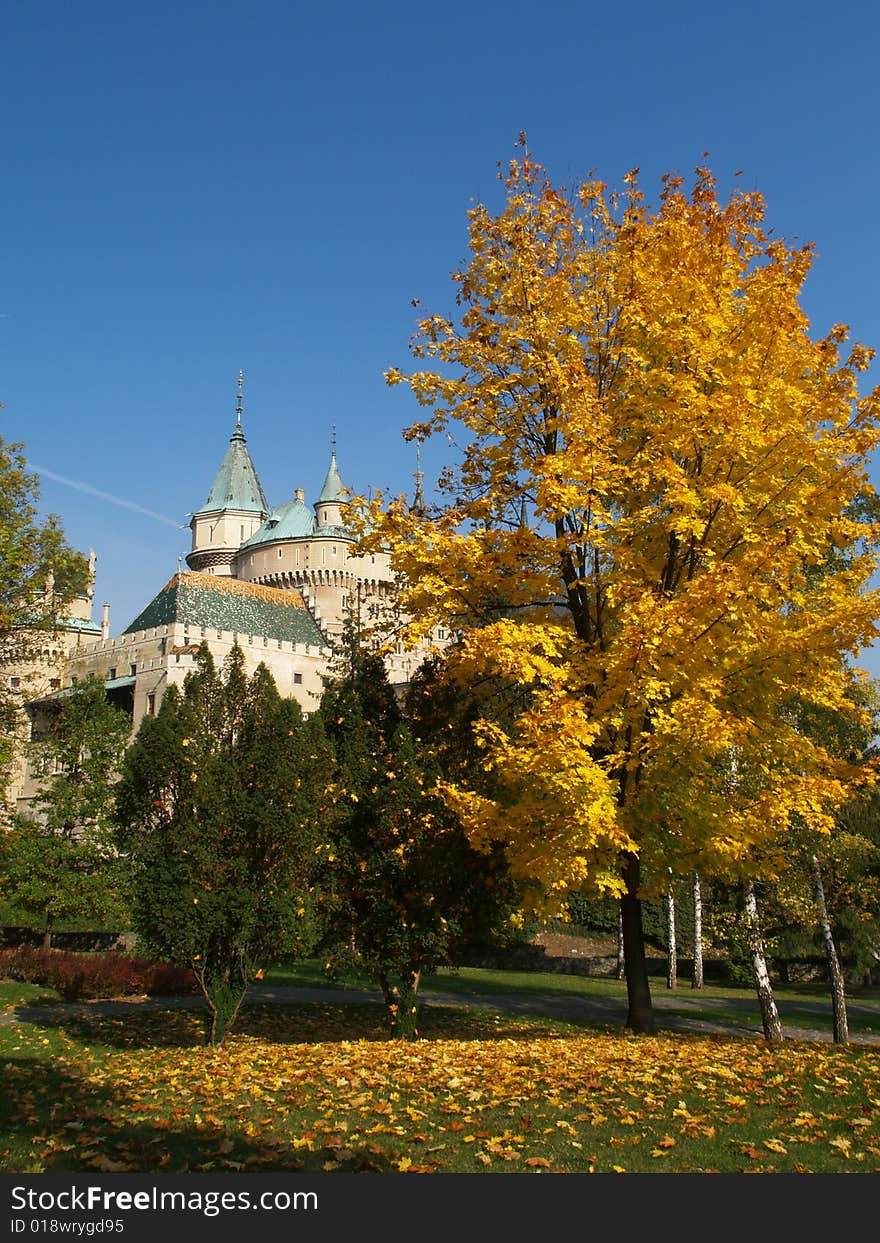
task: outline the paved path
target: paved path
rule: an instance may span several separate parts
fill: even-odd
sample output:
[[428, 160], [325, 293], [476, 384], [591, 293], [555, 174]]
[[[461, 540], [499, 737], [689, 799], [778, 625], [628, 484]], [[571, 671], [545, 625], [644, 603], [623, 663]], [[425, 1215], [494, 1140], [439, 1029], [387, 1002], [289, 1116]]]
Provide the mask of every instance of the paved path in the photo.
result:
[[[625, 1021], [625, 1002], [617, 997], [540, 994], [452, 994], [426, 990], [420, 994], [423, 1002], [437, 1006], [489, 1010], [497, 1013], [537, 1015], [553, 1019], [580, 1021], [621, 1029]], [[754, 1016], [757, 1004], [754, 998], [728, 999], [656, 994], [652, 997], [659, 1031], [692, 1032], [746, 1039], [763, 1039], [760, 1028], [721, 1017], [716, 1023], [704, 1017], [706, 1010], [737, 1010]], [[123, 1016], [150, 1010], [197, 1007], [203, 1004], [201, 996], [137, 998], [45, 1006], [21, 1006], [0, 1015], [0, 1025], [98, 1014]], [[316, 1003], [338, 1004], [381, 1001], [380, 993], [366, 990], [260, 985], [251, 987], [246, 1000], [252, 1004], [281, 1004]], [[832, 1042], [831, 1030], [810, 1029], [782, 1023], [787, 1039], [815, 1042]], [[873, 1015], [880, 1029], [880, 1002], [847, 1004], [849, 1014]], [[851, 1032], [852, 1045], [880, 1045], [880, 1033]], [[800, 1002], [798, 1009], [828, 1015], [831, 1003]], [[703, 1015], [679, 1013], [686, 1010], [703, 1011]]]

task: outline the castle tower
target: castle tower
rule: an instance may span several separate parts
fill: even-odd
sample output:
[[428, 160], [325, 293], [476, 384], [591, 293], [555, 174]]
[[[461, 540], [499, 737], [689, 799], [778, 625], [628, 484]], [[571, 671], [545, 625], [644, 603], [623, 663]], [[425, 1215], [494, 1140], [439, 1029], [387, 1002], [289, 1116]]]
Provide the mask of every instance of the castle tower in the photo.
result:
[[188, 566], [195, 571], [234, 577], [234, 561], [241, 544], [259, 529], [269, 512], [268, 504], [249, 452], [242, 427], [243, 375], [239, 372], [235, 427], [226, 452], [205, 504], [191, 516], [192, 550], [186, 558]]
[[336, 436], [334, 427], [331, 443], [331, 459], [321, 492], [316, 502], [314, 503], [317, 533], [321, 534], [322, 528], [343, 528], [345, 524], [343, 508], [348, 504], [348, 491], [343, 484], [338, 469], [336, 457]]

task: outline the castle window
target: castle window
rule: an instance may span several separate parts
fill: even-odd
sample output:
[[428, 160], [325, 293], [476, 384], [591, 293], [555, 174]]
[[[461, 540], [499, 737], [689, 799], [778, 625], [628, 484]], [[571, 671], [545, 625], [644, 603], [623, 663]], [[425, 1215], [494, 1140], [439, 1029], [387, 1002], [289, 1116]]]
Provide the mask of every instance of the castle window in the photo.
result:
[[298, 685], [302, 684], [302, 673], [294, 673], [293, 678], [294, 684]]
[[147, 714], [152, 716], [155, 715], [156, 697], [155, 693], [151, 693], [147, 695]]
[[8, 684], [11, 689], [18, 689], [21, 684], [21, 678], [17, 676], [10, 676], [8, 680]]
[[117, 675], [117, 671], [116, 667], [111, 667], [108, 672], [108, 679], [111, 680], [115, 679]]
[[332, 555], [335, 556], [337, 555], [337, 550], [336, 546], [332, 546]]
[[137, 670], [137, 664], [133, 662], [130, 665], [130, 676], [136, 676]]
[[55, 690], [61, 689], [61, 679], [56, 677], [51, 679], [49, 683], [50, 689]]
[[281, 559], [282, 557], [282, 548], [278, 548], [278, 558]]

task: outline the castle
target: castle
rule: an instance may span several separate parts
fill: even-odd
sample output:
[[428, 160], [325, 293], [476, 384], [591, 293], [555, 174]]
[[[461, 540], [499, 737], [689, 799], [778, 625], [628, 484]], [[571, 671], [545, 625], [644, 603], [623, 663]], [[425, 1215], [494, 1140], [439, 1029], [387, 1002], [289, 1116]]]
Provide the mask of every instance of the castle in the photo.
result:
[[[108, 700], [128, 712], [135, 732], [145, 716], [155, 714], [168, 685], [181, 685], [202, 643], [206, 643], [219, 665], [236, 643], [242, 651], [249, 674], [262, 662], [268, 666], [282, 695], [295, 698], [306, 713], [317, 707], [331, 662], [331, 644], [351, 615], [376, 624], [392, 622], [396, 589], [387, 554], [359, 555], [346, 519], [350, 496], [339, 473], [334, 434], [326, 476], [317, 498], [310, 506], [299, 486], [292, 499], [270, 507], [248, 448], [242, 424], [242, 376], [240, 372], [234, 429], [205, 503], [191, 515], [192, 548], [186, 558], [188, 570], [175, 573], [118, 637], [111, 637], [107, 604], [100, 625], [92, 620], [93, 590], [72, 604], [68, 614], [26, 666], [3, 672], [22, 709], [20, 755], [7, 790], [7, 801], [20, 812], [29, 809], [40, 779], [27, 763], [27, 740], [39, 738], [68, 689], [91, 674], [104, 678]], [[391, 683], [406, 683], [425, 655], [425, 649], [406, 650], [399, 643], [385, 659]], [[421, 473], [417, 472], [414, 506], [422, 506]], [[442, 647], [447, 635], [438, 630], [433, 642]], [[95, 558], [90, 554], [93, 581]]]

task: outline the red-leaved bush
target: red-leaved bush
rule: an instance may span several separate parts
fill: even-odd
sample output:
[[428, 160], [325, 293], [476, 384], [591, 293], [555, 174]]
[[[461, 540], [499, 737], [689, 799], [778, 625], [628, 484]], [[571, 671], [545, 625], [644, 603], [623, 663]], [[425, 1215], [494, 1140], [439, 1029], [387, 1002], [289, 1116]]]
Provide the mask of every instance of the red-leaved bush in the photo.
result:
[[0, 978], [48, 986], [57, 990], [66, 1001], [106, 998], [128, 995], [173, 995], [197, 991], [191, 970], [115, 953], [78, 953], [44, 948], [21, 946], [16, 948], [0, 949]]

